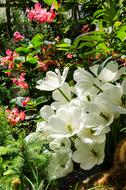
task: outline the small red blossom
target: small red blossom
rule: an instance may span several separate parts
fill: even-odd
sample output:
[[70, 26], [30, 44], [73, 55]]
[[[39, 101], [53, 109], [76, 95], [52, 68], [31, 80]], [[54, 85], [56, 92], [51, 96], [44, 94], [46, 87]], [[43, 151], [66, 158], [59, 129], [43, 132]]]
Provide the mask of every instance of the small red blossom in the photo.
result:
[[21, 32], [16, 31], [13, 35], [13, 39], [15, 43], [20, 41], [24, 39], [24, 36], [19, 33]]
[[22, 106], [26, 106], [27, 104], [30, 100], [29, 96], [28, 98], [27, 96], [22, 102]]
[[14, 107], [16, 108], [11, 109], [13, 110], [8, 109], [6, 110], [7, 116], [8, 119], [11, 124], [12, 125], [16, 125], [18, 122], [23, 121], [25, 120], [26, 116], [24, 112], [25, 111], [19, 111], [18, 108]]

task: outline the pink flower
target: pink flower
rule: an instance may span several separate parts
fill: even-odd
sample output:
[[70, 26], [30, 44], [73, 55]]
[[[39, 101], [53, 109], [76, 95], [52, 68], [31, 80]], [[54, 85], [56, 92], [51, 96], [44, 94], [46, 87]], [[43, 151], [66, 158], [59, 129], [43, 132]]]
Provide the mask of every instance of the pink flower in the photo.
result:
[[25, 111], [21, 111], [19, 114], [19, 117], [21, 121], [24, 121], [26, 117], [25, 113], [23, 112]]
[[11, 125], [15, 125], [20, 121], [24, 121], [26, 116], [24, 112], [25, 111], [21, 111], [19, 112], [18, 108], [14, 107], [16, 108], [14, 108], [11, 110], [8, 109], [6, 110], [7, 116], [8, 119], [11, 124]]
[[38, 21], [39, 23], [43, 23], [47, 22], [50, 23], [55, 19], [56, 15], [56, 13], [54, 11], [54, 6], [53, 4], [50, 10], [51, 11], [47, 11], [47, 9], [42, 8], [42, 7], [40, 3], [36, 3], [34, 7], [34, 9], [30, 10], [27, 9], [27, 16], [29, 20], [34, 21]]
[[21, 32], [16, 31], [13, 35], [13, 39], [15, 43], [20, 41], [24, 39], [24, 36], [19, 33]]
[[73, 59], [73, 54], [68, 53], [67, 56], [67, 58], [71, 59], [72, 57]]
[[9, 69], [13, 69], [14, 67], [14, 59], [19, 56], [16, 52], [12, 52], [11, 50], [7, 49], [6, 52], [6, 56], [5, 56], [1, 58], [0, 59], [1, 65], [9, 67], [7, 68]]
[[24, 89], [28, 89], [28, 85], [25, 81], [25, 76], [24, 78], [25, 74], [26, 73], [21, 73], [20, 77], [18, 78], [20, 79], [13, 78], [12, 80], [14, 84]]
[[28, 98], [27, 96], [22, 102], [22, 106], [26, 106], [27, 104], [30, 100], [29, 96]]
[[12, 55], [12, 51], [9, 49], [6, 50], [6, 55], [11, 56]]

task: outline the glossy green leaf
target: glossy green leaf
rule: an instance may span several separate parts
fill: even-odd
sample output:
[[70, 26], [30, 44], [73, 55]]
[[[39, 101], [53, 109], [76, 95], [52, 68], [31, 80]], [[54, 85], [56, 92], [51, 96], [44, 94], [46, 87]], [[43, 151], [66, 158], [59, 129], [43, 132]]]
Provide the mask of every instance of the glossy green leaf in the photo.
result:
[[27, 54], [31, 52], [31, 50], [27, 47], [19, 47], [18, 49], [17, 47], [15, 51], [18, 53], [20, 53]]
[[47, 102], [48, 100], [46, 97], [42, 96], [38, 98], [35, 100], [35, 102], [36, 106], [43, 103]]
[[38, 58], [30, 56], [27, 56], [26, 59], [26, 61], [33, 64], [37, 63], [38, 59]]
[[56, 10], [58, 10], [58, 2], [55, 0], [43, 0], [46, 4], [50, 5], [54, 4]]
[[43, 43], [44, 38], [42, 34], [37, 34], [32, 38], [31, 42], [34, 47], [35, 48], [36, 48], [40, 47]]

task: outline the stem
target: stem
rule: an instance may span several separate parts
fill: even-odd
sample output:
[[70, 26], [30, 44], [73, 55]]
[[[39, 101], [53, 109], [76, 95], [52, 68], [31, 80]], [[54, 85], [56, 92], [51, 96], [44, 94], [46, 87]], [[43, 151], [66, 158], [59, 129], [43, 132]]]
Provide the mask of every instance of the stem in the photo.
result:
[[70, 102], [69, 98], [65, 95], [63, 91], [59, 88], [58, 91], [59, 89], [59, 91], [64, 97], [68, 102]]
[[103, 90], [95, 84], [92, 85], [97, 88], [100, 92], [103, 92]]

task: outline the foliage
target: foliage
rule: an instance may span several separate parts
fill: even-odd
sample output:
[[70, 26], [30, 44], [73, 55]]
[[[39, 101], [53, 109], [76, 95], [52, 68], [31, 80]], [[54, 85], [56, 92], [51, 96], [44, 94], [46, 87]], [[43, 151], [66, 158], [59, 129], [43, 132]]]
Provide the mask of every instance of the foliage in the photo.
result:
[[9, 125], [8, 124], [4, 110], [1, 107], [0, 112], [0, 125], [1, 123], [0, 138], [0, 186], [3, 190], [6, 189], [17, 189], [19, 186], [19, 189], [23, 189], [29, 186], [28, 182], [26, 182], [26, 178], [34, 179], [33, 180], [36, 186], [37, 184], [36, 179], [34, 175], [36, 171], [39, 173], [37, 177], [38, 177], [38, 183], [42, 178], [46, 180], [47, 173], [46, 168], [50, 155], [48, 154], [44, 154], [45, 148], [47, 147], [46, 142], [45, 138], [44, 140], [41, 134], [36, 134], [34, 140], [32, 137], [32, 141], [28, 143], [24, 140], [24, 136], [23, 133], [20, 133], [18, 138], [14, 138], [14, 137], [11, 130], [11, 126]]

